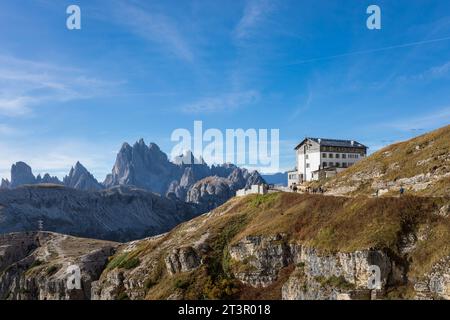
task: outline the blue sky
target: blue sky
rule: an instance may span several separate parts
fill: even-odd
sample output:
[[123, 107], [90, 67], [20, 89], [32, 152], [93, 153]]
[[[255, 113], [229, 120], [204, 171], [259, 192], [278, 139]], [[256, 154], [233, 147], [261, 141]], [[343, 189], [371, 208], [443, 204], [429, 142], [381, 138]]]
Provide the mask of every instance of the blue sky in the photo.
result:
[[[172, 130], [179, 128], [193, 129], [193, 120], [202, 120], [205, 128], [257, 128], [280, 128], [280, 169], [294, 167], [294, 146], [305, 136], [355, 139], [369, 146], [372, 151], [392, 142], [405, 139], [450, 123], [450, 3], [446, 1], [373, 1], [355, 0], [341, 1], [255, 0], [149, 1], [115, 0], [110, 1], [2, 0], [0, 14], [0, 177], [8, 177], [11, 163], [21, 160], [31, 164], [35, 173], [48, 172], [62, 177], [78, 159], [100, 180], [111, 170], [116, 153], [124, 141], [133, 142], [142, 137], [148, 142], [156, 142], [167, 154], [175, 144], [169, 140]], [[69, 31], [66, 27], [66, 9], [71, 3], [81, 7], [82, 30]], [[368, 30], [366, 8], [371, 4], [380, 5], [382, 12], [382, 30]]]

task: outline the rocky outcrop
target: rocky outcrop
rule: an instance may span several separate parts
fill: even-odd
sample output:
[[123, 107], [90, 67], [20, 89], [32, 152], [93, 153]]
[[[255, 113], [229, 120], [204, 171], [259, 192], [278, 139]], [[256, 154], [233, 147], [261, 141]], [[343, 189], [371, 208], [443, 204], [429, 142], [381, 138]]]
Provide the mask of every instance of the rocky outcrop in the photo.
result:
[[12, 165], [11, 170], [11, 185], [10, 183], [11, 188], [15, 188], [22, 185], [32, 184], [36, 183], [36, 179], [32, 172], [32, 170], [30, 166], [23, 162], [16, 162], [18, 163]]
[[423, 279], [417, 282], [414, 286], [416, 292], [419, 299], [443, 299], [450, 300], [450, 257], [446, 257], [433, 266], [431, 272], [427, 273]]
[[62, 185], [63, 183], [56, 177], [52, 177], [47, 173], [42, 176], [40, 174], [35, 177], [30, 166], [23, 162], [18, 162], [13, 164], [11, 168], [11, 183], [7, 180], [3, 179], [1, 184], [0, 189], [4, 189], [15, 188], [20, 187], [25, 185], [46, 184], [51, 184]]
[[215, 165], [209, 167], [202, 159], [198, 159], [189, 151], [177, 157], [171, 163], [166, 154], [162, 152], [156, 144], [151, 143], [148, 147], [142, 139], [131, 146], [125, 142], [117, 156], [116, 161], [111, 173], [103, 183], [107, 187], [122, 185], [131, 185], [184, 201], [196, 203], [205, 212], [222, 204], [235, 195], [236, 190], [249, 187], [254, 184], [264, 184], [264, 180], [257, 171], [250, 172], [231, 164]]
[[229, 180], [225, 178], [215, 177], [208, 177], [197, 182], [187, 191], [186, 201], [197, 204], [201, 207], [203, 212], [214, 209], [224, 203], [229, 199], [234, 196], [235, 192], [231, 189]]
[[10, 183], [8, 179], [1, 179], [0, 188], [1, 189], [9, 189], [10, 187]]
[[234, 275], [241, 281], [254, 287], [266, 287], [277, 281], [280, 270], [291, 264], [298, 266], [283, 286], [282, 291], [282, 299], [297, 300], [338, 299], [348, 299], [363, 295], [370, 296], [370, 291], [368, 286], [370, 274], [370, 266], [377, 265], [381, 271], [381, 290], [388, 284], [403, 282], [404, 270], [398, 266], [385, 252], [377, 250], [369, 250], [344, 253], [325, 254], [311, 248], [287, 242], [285, 235], [280, 234], [273, 236], [249, 236], [230, 247], [229, 251], [232, 261]]
[[162, 152], [156, 144], [152, 143], [148, 146], [145, 143], [142, 138], [132, 146], [125, 142], [117, 155], [115, 164], [110, 175], [109, 174], [104, 183], [105, 187], [110, 187], [118, 185], [131, 185], [158, 193], [164, 194], [173, 178], [179, 175], [178, 167], [169, 161], [166, 154]]
[[168, 273], [171, 275], [182, 272], [188, 272], [193, 270], [197, 268], [201, 264], [201, 260], [199, 256], [195, 250], [191, 247], [184, 247], [175, 249], [165, 258], [165, 262]]
[[64, 185], [68, 187], [80, 190], [94, 191], [102, 189], [103, 187], [83, 165], [78, 161], [75, 166], [70, 169], [69, 175], [64, 178], [63, 181]]
[[[91, 282], [98, 279], [108, 260], [109, 256], [113, 254], [117, 243], [86, 239], [75, 238], [63, 235], [45, 232], [29, 232], [4, 235], [0, 235], [0, 299], [21, 300], [64, 300], [91, 299]], [[68, 285], [74, 266], [80, 271], [80, 277], [79, 288], [76, 281], [74, 286]]]
[[37, 230], [39, 221], [42, 221], [44, 230], [46, 230], [79, 236], [118, 241], [126, 241], [162, 233], [168, 231], [176, 225], [197, 215], [197, 208], [179, 201], [165, 198], [153, 193], [128, 187], [120, 187], [94, 192], [82, 191], [55, 185], [38, 185], [9, 190], [0, 191], [0, 233]]
[[51, 177], [47, 172], [42, 178], [40, 174], [36, 177], [35, 185], [36, 184], [55, 184], [60, 185], [64, 184], [56, 177]]
[[240, 280], [245, 283], [255, 287], [266, 287], [275, 281], [280, 270], [292, 262], [293, 258], [290, 251], [290, 248], [283, 239], [283, 235], [269, 236], [271, 237], [251, 236], [247, 237], [229, 248], [230, 257], [232, 259], [234, 275]]

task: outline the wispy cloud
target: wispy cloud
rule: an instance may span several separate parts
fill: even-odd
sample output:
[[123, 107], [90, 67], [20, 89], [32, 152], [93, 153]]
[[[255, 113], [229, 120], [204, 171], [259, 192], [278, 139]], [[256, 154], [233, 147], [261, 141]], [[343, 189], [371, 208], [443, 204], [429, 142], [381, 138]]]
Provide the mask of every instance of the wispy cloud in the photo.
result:
[[258, 101], [260, 96], [259, 92], [254, 90], [247, 90], [249, 91], [227, 93], [219, 96], [202, 98], [192, 103], [182, 106], [181, 111], [188, 113], [209, 113], [216, 112], [233, 110], [243, 106], [249, 105]]
[[61, 102], [92, 97], [98, 95], [105, 89], [118, 84], [113, 82], [105, 81], [87, 76], [82, 70], [64, 67], [53, 64], [20, 59], [9, 56], [0, 56], [0, 115], [8, 116], [12, 117], [17, 116], [23, 116], [31, 113], [34, 106], [47, 102]]
[[236, 27], [234, 31], [234, 36], [238, 39], [244, 39], [252, 35], [256, 31], [258, 27], [265, 19], [268, 14], [273, 10], [274, 6], [273, 2], [266, 0], [248, 0], [244, 9], [243, 15]]
[[17, 133], [16, 129], [8, 125], [0, 123], [0, 135], [2, 136], [6, 136], [13, 135]]
[[427, 114], [424, 114], [418, 117], [406, 118], [401, 120], [388, 123], [384, 126], [394, 129], [402, 131], [418, 131], [435, 129], [442, 126], [450, 124], [450, 107], [444, 107], [446, 108], [439, 109]]
[[441, 42], [446, 41], [450, 41], [450, 37], [446, 37], [442, 38], [438, 38], [413, 42], [406, 43], [395, 45], [387, 46], [379, 48], [357, 51], [350, 52], [339, 54], [326, 56], [297, 61], [290, 63], [290, 65], [311, 63], [348, 57], [353, 56], [363, 55], [376, 53], [380, 52], [406, 48], [419, 46]]
[[308, 90], [306, 98], [304, 102], [295, 110], [290, 119], [291, 121], [294, 120], [300, 115], [307, 111], [311, 106], [311, 104], [313, 100], [313, 94], [310, 88], [308, 88]]
[[121, 0], [115, 2], [114, 9], [114, 13], [115, 21], [120, 24], [127, 27], [135, 34], [144, 39], [160, 45], [165, 49], [184, 61], [192, 62], [194, 59], [194, 54], [188, 42], [173, 19], [168, 16], [161, 13], [151, 12], [142, 8], [132, 4], [127, 1]]
[[398, 81], [402, 83], [410, 81], [427, 81], [437, 79], [448, 76], [450, 75], [450, 61], [448, 61], [444, 63], [430, 68], [421, 73], [409, 76], [399, 76]]

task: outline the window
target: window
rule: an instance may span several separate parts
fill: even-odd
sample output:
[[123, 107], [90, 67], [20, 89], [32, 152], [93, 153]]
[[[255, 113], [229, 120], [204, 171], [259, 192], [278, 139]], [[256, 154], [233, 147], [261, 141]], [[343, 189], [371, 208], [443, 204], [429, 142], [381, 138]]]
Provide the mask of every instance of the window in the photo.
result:
[[327, 162], [323, 162], [323, 168], [326, 168], [327, 166]]
[[334, 165], [334, 163], [332, 162], [330, 162], [328, 163], [329, 167], [333, 167]]
[[309, 159], [309, 155], [307, 153], [305, 156], [305, 159]]
[[347, 162], [343, 162], [342, 165], [343, 168], [347, 168]]
[[310, 168], [310, 164], [308, 163], [306, 163], [306, 168]]
[[342, 154], [342, 158], [345, 159], [346, 159], [347, 155], [346, 154]]
[[340, 163], [336, 162], [336, 167], [340, 167]]
[[336, 158], [339, 159], [340, 158], [340, 154], [336, 154]]
[[325, 153], [323, 153], [322, 156], [323, 158], [327, 158], [327, 154]]
[[329, 155], [329, 158], [333, 158], [333, 154], [331, 152]]

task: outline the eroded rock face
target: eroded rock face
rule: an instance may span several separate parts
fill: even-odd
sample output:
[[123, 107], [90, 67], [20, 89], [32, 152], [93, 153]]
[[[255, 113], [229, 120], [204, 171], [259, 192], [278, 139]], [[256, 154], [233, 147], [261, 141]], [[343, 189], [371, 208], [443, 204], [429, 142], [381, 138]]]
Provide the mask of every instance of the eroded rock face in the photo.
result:
[[235, 245], [229, 248], [229, 251], [232, 261], [234, 260], [234, 274], [238, 279], [247, 284], [257, 287], [257, 286], [266, 287], [276, 280], [279, 271], [293, 261], [293, 257], [290, 251], [290, 247], [285, 243], [283, 234], [269, 237], [254, 236], [250, 236], [240, 241]]
[[450, 257], [446, 257], [433, 266], [432, 271], [425, 275], [424, 279], [417, 282], [414, 286], [414, 288], [417, 293], [417, 297], [420, 299], [433, 299], [437, 298], [449, 300], [450, 298]]
[[38, 229], [38, 221], [42, 219], [44, 229], [61, 233], [93, 238], [120, 241], [127, 241], [158, 234], [168, 231], [176, 225], [197, 215], [197, 208], [177, 200], [172, 200], [146, 191], [125, 187], [117, 187], [112, 189], [95, 192], [82, 191], [58, 186], [29, 186], [0, 192], [0, 221], [0, 233], [7, 233], [34, 230]]
[[283, 286], [282, 293], [283, 299], [348, 299], [358, 296], [371, 294], [368, 288], [370, 273], [370, 266], [375, 265], [379, 267], [381, 272], [381, 290], [389, 283], [403, 281], [403, 275], [404, 271], [393, 262], [385, 252], [376, 250], [369, 250], [347, 253], [323, 254], [312, 248], [301, 246], [294, 243], [288, 243], [285, 235], [280, 234], [273, 236], [248, 236], [229, 248], [229, 252], [232, 259], [233, 271], [236, 278], [245, 283], [255, 287], [267, 287], [277, 280], [280, 270], [293, 263], [297, 267]]
[[234, 193], [230, 187], [229, 182], [226, 178], [214, 177], [209, 177], [195, 183], [187, 192], [186, 201], [192, 203], [198, 204], [203, 212], [214, 209], [224, 203], [229, 199], [234, 196]]
[[16, 162], [18, 163], [12, 165], [11, 170], [11, 181], [10, 185], [12, 189], [13, 188], [23, 185], [30, 184], [34, 184], [36, 181], [35, 176], [33, 175], [31, 167], [26, 164], [27, 163], [21, 162]]
[[10, 187], [10, 183], [8, 179], [1, 179], [0, 187], [0, 191], [2, 189], [9, 189]]
[[[63, 235], [45, 232], [29, 232], [4, 235], [0, 236], [0, 298], [15, 300], [58, 300], [91, 299], [91, 282], [98, 279], [106, 264], [109, 256], [113, 254], [117, 244], [110, 242], [76, 238]], [[73, 265], [77, 265], [81, 273], [81, 288], [70, 289], [67, 284], [69, 280], [69, 268]]]
[[95, 191], [103, 189], [103, 187], [83, 165], [78, 161], [75, 166], [70, 169], [69, 175], [64, 178], [63, 182], [65, 186], [76, 189], [81, 190], [91, 191]]
[[179, 175], [178, 167], [169, 161], [166, 154], [162, 152], [156, 144], [146, 145], [142, 138], [132, 146], [125, 142], [117, 155], [115, 164], [112, 170], [112, 174], [107, 177], [104, 183], [105, 187], [110, 187], [120, 185], [130, 185], [152, 191], [160, 194], [164, 194], [173, 178]]
[[92, 300], [113, 300], [117, 297], [124, 286], [124, 279], [123, 272], [118, 269], [114, 269], [108, 273], [108, 277], [104, 282], [95, 281], [92, 283], [91, 290], [91, 296]]
[[200, 266], [201, 262], [201, 259], [195, 250], [191, 247], [182, 247], [184, 248], [175, 249], [165, 258], [165, 262], [168, 273], [172, 275], [181, 272], [188, 272], [193, 270]]
[[294, 264], [298, 265], [295, 271], [283, 286], [282, 291], [282, 295], [283, 299], [294, 300], [320, 300], [324, 299], [328, 300], [349, 299], [356, 297], [370, 298], [370, 292], [371, 290], [369, 286], [370, 266], [375, 265], [379, 267], [381, 272], [381, 291], [389, 282], [402, 281], [403, 270], [397, 271], [399, 269], [384, 251], [372, 250], [357, 251], [349, 253], [322, 254], [311, 248], [306, 247], [292, 246]]

